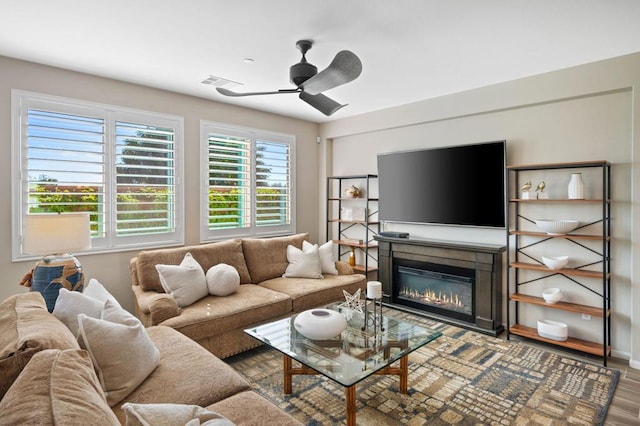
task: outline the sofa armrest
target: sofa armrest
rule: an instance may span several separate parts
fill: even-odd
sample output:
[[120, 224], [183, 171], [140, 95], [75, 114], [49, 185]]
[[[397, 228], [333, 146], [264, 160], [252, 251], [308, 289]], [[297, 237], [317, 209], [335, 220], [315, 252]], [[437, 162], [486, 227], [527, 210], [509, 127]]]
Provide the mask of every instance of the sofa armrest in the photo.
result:
[[347, 262], [343, 261], [336, 261], [335, 264], [337, 270], [339, 275], [350, 275], [354, 274], [354, 271], [352, 267]]
[[132, 285], [132, 289], [134, 294], [135, 310], [137, 316], [146, 327], [157, 325], [170, 318], [180, 315], [180, 310], [175, 299], [170, 295], [166, 293], [160, 293], [153, 291], [144, 291], [140, 286]]

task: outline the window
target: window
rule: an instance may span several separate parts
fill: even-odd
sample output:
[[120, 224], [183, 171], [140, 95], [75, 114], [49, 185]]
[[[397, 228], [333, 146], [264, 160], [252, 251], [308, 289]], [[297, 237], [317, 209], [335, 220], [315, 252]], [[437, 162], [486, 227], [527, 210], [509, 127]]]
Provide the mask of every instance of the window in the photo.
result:
[[201, 126], [202, 138], [202, 193], [203, 205], [201, 217], [201, 241], [209, 241], [232, 237], [265, 236], [288, 234], [295, 232], [294, 208], [294, 158], [295, 138], [291, 136], [250, 129], [235, 128], [214, 123], [203, 122]]
[[[14, 189], [13, 204], [14, 234], [22, 233], [24, 215], [57, 212], [90, 212], [92, 251], [114, 250], [183, 243], [181, 172], [182, 118], [17, 91], [13, 91], [13, 105]], [[20, 235], [14, 235], [14, 259], [27, 256], [21, 250]]]

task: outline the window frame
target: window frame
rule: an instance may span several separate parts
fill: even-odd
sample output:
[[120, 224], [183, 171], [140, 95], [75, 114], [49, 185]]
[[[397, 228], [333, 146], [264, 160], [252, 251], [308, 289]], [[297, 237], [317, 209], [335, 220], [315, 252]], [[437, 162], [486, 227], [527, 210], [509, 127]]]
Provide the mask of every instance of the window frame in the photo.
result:
[[[296, 233], [296, 135], [281, 133], [246, 127], [231, 125], [212, 121], [200, 120], [200, 179], [201, 185], [200, 198], [201, 202], [200, 217], [200, 243], [219, 241], [231, 238], [271, 237], [275, 236], [290, 235]], [[217, 229], [209, 230], [209, 133], [227, 136], [245, 138], [250, 139], [250, 159], [251, 169], [250, 188], [251, 194], [250, 209], [251, 225], [246, 228]], [[267, 142], [287, 144], [289, 148], [290, 163], [289, 168], [290, 206], [289, 214], [290, 224], [271, 226], [256, 226], [256, 142]]]
[[[105, 237], [92, 237], [92, 247], [82, 253], [120, 252], [153, 247], [184, 245], [184, 222], [185, 218], [184, 197], [184, 118], [180, 116], [123, 107], [20, 90], [12, 89], [11, 115], [12, 119], [11, 131], [12, 205], [12, 260], [17, 261], [33, 259], [38, 257], [22, 253], [22, 239], [24, 223], [24, 217], [28, 212], [28, 204], [27, 113], [29, 109], [35, 109], [104, 119], [104, 154], [103, 168], [105, 203], [105, 216], [102, 224], [105, 229]], [[139, 235], [117, 236], [115, 224], [117, 198], [116, 183], [117, 170], [115, 124], [123, 121], [148, 126], [170, 127], [174, 129], [173, 151], [174, 173], [174, 221], [175, 227], [172, 232], [143, 234]]]

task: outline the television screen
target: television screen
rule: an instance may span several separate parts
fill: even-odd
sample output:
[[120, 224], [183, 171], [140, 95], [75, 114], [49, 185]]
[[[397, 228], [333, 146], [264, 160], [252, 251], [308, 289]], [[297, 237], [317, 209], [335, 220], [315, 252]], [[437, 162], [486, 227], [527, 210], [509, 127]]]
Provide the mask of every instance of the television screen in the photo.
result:
[[475, 144], [429, 149], [378, 154], [379, 200], [379, 219], [383, 221], [505, 228], [506, 141], [497, 141]]

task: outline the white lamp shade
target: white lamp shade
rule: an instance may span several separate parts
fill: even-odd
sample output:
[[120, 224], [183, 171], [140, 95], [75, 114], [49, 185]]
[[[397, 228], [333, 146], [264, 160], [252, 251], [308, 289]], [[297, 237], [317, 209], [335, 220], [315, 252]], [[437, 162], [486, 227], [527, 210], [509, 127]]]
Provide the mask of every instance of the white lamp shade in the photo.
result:
[[76, 252], [85, 250], [91, 248], [90, 223], [88, 213], [63, 213], [59, 214], [30, 214], [25, 217], [23, 240], [23, 252], [26, 254], [52, 254]]

